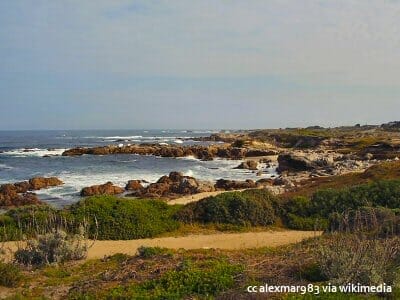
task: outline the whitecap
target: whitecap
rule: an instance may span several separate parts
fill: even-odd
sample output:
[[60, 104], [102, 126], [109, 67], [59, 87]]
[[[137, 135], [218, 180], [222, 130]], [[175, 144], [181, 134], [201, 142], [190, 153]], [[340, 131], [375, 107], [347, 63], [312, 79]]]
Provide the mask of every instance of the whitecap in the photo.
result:
[[5, 164], [0, 164], [0, 169], [2, 169], [9, 170], [14, 168]]
[[189, 171], [184, 172], [184, 176], [187, 176], [194, 177], [194, 172], [191, 170], [187, 170]]
[[1, 155], [11, 156], [18, 157], [34, 157], [53, 156], [60, 155], [67, 149], [49, 149], [29, 148], [23, 148], [21, 149], [16, 149], [8, 151], [1, 153]]

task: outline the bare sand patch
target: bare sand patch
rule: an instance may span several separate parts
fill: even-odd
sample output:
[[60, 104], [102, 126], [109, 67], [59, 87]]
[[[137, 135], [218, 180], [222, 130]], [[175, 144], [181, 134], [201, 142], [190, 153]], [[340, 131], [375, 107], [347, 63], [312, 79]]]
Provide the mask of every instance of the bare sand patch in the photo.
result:
[[180, 237], [170, 237], [147, 239], [120, 241], [97, 241], [89, 251], [88, 258], [101, 258], [105, 256], [120, 253], [124, 253], [130, 255], [135, 255], [139, 246], [156, 247], [163, 247], [173, 249], [206, 249], [211, 248], [232, 250], [265, 247], [275, 247], [299, 242], [304, 239], [318, 236], [323, 232], [305, 231], [298, 231], [288, 230], [286, 231], [274, 231], [258, 232], [236, 233], [224, 233], [205, 235], [195, 235]]
[[[237, 233], [221, 233], [205, 235], [193, 235], [177, 237], [170, 237], [154, 238], [131, 240], [110, 240], [96, 241], [88, 252], [88, 259], [100, 258], [119, 253], [123, 253], [129, 255], [135, 255], [138, 248], [142, 246], [153, 247], [162, 247], [172, 249], [220, 249], [233, 250], [266, 247], [276, 247], [296, 243], [308, 238], [319, 236], [323, 232], [307, 231], [298, 231], [290, 230], [274, 231]], [[5, 247], [13, 252], [17, 249], [16, 242], [7, 242]]]

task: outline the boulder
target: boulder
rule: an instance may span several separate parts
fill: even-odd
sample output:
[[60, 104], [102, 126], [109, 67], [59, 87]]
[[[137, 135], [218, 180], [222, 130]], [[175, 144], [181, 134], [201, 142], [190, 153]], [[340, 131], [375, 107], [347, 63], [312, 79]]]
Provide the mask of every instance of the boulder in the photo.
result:
[[30, 187], [30, 190], [39, 190], [45, 188], [62, 185], [63, 183], [61, 180], [55, 177], [47, 177], [49, 178], [41, 177], [35, 177], [29, 180]]
[[238, 167], [237, 165], [236, 169], [242, 169], [253, 170], [257, 170], [258, 168], [258, 162], [257, 162], [253, 160], [249, 160], [242, 162]]
[[140, 180], [129, 180], [125, 187], [125, 190], [132, 191], [136, 191], [142, 189], [143, 189], [143, 187]]
[[116, 186], [111, 182], [107, 182], [107, 183], [100, 185], [95, 185], [88, 187], [83, 188], [81, 191], [80, 195], [86, 197], [86, 196], [101, 195], [111, 195], [120, 194], [124, 192], [124, 189], [120, 187]]
[[232, 180], [220, 179], [216, 181], [215, 188], [217, 189], [228, 190], [247, 189], [252, 188], [256, 188], [257, 186], [256, 182], [253, 182], [255, 181], [249, 179], [245, 181], [238, 181]]
[[278, 156], [278, 161], [279, 165], [277, 169], [278, 172], [291, 171], [309, 171], [313, 170], [317, 167], [315, 163], [309, 159], [303, 156], [299, 156], [292, 154], [283, 154]]
[[208, 192], [212, 192], [215, 191], [215, 188], [213, 183], [212, 182], [204, 181], [198, 181], [198, 187], [197, 189], [198, 193]]
[[209, 182], [199, 182], [194, 178], [189, 176], [185, 176], [179, 172], [172, 172], [167, 176], [162, 176], [158, 181], [138, 190], [131, 194], [131, 196], [142, 197], [147, 197], [151, 198], [155, 197], [174, 198], [180, 195], [187, 195], [194, 194], [202, 192], [215, 191], [214, 186]]
[[0, 207], [10, 207], [26, 205], [37, 205], [43, 203], [37, 198], [36, 194], [31, 193], [27, 193], [19, 194], [12, 184], [8, 184], [6, 186], [2, 185], [0, 189]]

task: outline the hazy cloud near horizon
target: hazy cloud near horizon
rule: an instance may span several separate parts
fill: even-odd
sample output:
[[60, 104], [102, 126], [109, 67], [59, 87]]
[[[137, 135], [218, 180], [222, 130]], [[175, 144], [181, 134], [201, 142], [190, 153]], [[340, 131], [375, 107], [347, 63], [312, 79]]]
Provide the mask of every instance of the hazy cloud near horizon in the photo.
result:
[[77, 129], [100, 128], [251, 128], [319, 125], [332, 126], [339, 124], [378, 123], [399, 119], [400, 93], [400, 1], [378, 0], [262, 0], [246, 1], [232, 0], [110, 1], [106, 0], [86, 1], [2, 0], [0, 6], [0, 129]]

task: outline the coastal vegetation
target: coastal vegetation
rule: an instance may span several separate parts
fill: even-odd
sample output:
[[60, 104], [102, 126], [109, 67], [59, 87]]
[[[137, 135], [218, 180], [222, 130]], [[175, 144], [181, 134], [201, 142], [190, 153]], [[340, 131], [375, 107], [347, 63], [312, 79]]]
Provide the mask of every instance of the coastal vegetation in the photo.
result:
[[[91, 195], [72, 205], [59, 209], [43, 204], [7, 208], [0, 216], [0, 250], [4, 241], [19, 241], [19, 246], [10, 259], [0, 261], [0, 286], [8, 287], [5, 294], [13, 299], [37, 298], [88, 299], [119, 298], [150, 299], [228, 299], [249, 297], [245, 287], [252, 285], [275, 284], [306, 285], [312, 283], [316, 285], [358, 283], [366, 285], [377, 285], [384, 282], [394, 288], [393, 297], [399, 296], [400, 262], [400, 162], [392, 157], [397, 151], [396, 130], [358, 126], [348, 128], [334, 129], [316, 128], [256, 131], [218, 138], [231, 144], [221, 147], [195, 148], [197, 156], [207, 160], [216, 157], [242, 158], [273, 153], [264, 146], [282, 147], [306, 153], [309, 157], [300, 157], [297, 152], [280, 155], [281, 170], [278, 178], [254, 181], [219, 180], [214, 186], [174, 171], [146, 187], [138, 180], [132, 180], [125, 189], [109, 183], [88, 187], [81, 196]], [[226, 231], [253, 232], [271, 229], [283, 231], [287, 229], [316, 231], [324, 233], [296, 244], [274, 248], [230, 250], [174, 250], [155, 247], [139, 247], [136, 256], [119, 254], [99, 259], [85, 259], [92, 240], [128, 240]], [[2, 185], [2, 200], [30, 196], [30, 181], [9, 185]], [[167, 148], [148, 146], [146, 151], [158, 150], [163, 156], [174, 157], [184, 155], [176, 146]], [[171, 199], [212, 192], [202, 199], [185, 204], [172, 204]], [[278, 299], [314, 299], [313, 295], [272, 294]], [[349, 299], [345, 294], [321, 294], [317, 299]], [[84, 153], [97, 154], [114, 149], [104, 147], [96, 150], [84, 148]], [[302, 172], [306, 173], [300, 180], [291, 182], [287, 179]], [[112, 151], [139, 151], [143, 148], [135, 146]], [[323, 156], [313, 156], [315, 147], [323, 147]], [[271, 162], [267, 159], [256, 162], [253, 169]], [[348, 172], [347, 164], [356, 164], [356, 172]], [[344, 168], [346, 172], [328, 173], [334, 168]], [[334, 149], [337, 153], [329, 157], [325, 149]], [[81, 155], [80, 151], [70, 150], [70, 155]], [[353, 295], [354, 300], [363, 296]], [[124, 191], [131, 194], [121, 196]], [[357, 163], [363, 166], [357, 170]]]

